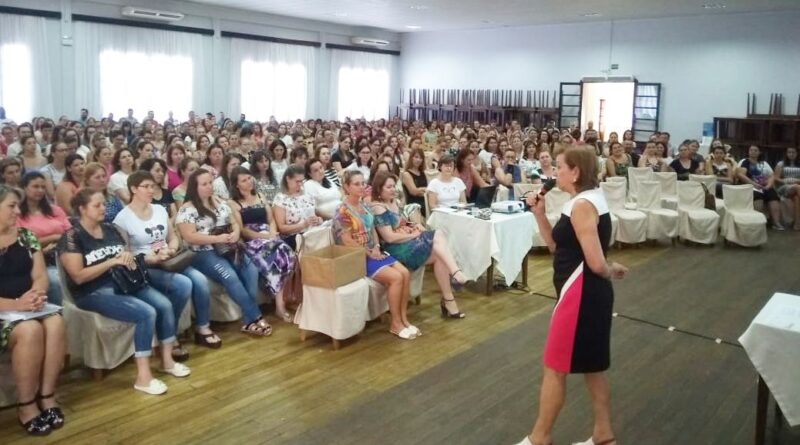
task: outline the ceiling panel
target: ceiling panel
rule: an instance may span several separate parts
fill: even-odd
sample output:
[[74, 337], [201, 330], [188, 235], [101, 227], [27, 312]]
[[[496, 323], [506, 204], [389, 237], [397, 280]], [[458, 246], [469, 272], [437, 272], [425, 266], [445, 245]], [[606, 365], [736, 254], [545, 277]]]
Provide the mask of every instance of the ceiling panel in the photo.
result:
[[187, 0], [191, 2], [350, 25], [380, 28], [398, 32], [456, 30], [596, 21], [753, 12], [761, 12], [800, 9], [800, 0], [607, 0], [501, 0], [490, 2], [483, 0]]

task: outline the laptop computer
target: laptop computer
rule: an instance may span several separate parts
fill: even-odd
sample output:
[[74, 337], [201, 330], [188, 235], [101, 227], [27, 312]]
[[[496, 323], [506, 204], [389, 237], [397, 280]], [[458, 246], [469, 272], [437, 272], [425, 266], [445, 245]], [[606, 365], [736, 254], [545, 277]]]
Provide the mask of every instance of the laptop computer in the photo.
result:
[[477, 208], [490, 208], [493, 201], [494, 201], [495, 195], [497, 191], [497, 185], [488, 186], [479, 188], [478, 192], [476, 197], [475, 204]]

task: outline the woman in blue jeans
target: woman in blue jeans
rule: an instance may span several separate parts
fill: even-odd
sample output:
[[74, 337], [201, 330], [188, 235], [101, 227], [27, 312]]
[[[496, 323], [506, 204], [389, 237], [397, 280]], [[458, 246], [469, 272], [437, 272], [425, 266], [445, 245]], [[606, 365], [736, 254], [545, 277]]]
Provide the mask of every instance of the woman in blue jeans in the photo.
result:
[[160, 380], [153, 377], [149, 364], [152, 353], [151, 345], [154, 333], [161, 344], [161, 363], [160, 372], [178, 377], [187, 377], [190, 373], [190, 368], [174, 361], [171, 354], [176, 334], [176, 320], [173, 305], [183, 308], [188, 299], [170, 302], [167, 297], [148, 285], [131, 295], [119, 294], [115, 289], [111, 273], [113, 267], [136, 268], [135, 256], [129, 252], [122, 236], [114, 226], [103, 222], [105, 215], [105, 199], [102, 193], [88, 189], [81, 189], [71, 200], [74, 213], [80, 217], [78, 224], [66, 231], [59, 244], [60, 261], [68, 277], [68, 284], [74, 296], [76, 305], [81, 309], [95, 312], [112, 319], [135, 324], [134, 344], [137, 373], [134, 388], [147, 394], [158, 395], [167, 392], [167, 386]]
[[182, 238], [195, 253], [191, 265], [211, 279], [222, 285], [231, 299], [239, 305], [243, 313], [243, 333], [258, 336], [269, 336], [273, 328], [264, 320], [256, 301], [258, 286], [258, 270], [249, 258], [239, 251], [240, 228], [232, 217], [231, 207], [213, 195], [213, 175], [206, 170], [200, 169], [191, 174], [187, 182], [185, 202], [177, 213], [176, 224]]
[[[191, 294], [196, 316], [195, 344], [215, 349], [221, 347], [221, 339], [210, 329], [209, 312], [210, 293], [206, 277], [199, 271], [190, 266], [177, 273], [169, 272], [159, 267], [160, 263], [172, 257], [180, 248], [180, 240], [176, 235], [169, 220], [168, 212], [162, 205], [152, 204], [154, 192], [158, 186], [149, 171], [136, 171], [127, 178], [127, 185], [132, 201], [114, 218], [114, 223], [126, 239], [134, 255], [144, 254], [151, 285], [164, 294], [173, 301], [179, 300], [186, 301]], [[188, 359], [188, 353], [177, 342], [173, 350], [173, 357], [180, 362]], [[179, 321], [184, 305], [175, 305], [175, 319]]]

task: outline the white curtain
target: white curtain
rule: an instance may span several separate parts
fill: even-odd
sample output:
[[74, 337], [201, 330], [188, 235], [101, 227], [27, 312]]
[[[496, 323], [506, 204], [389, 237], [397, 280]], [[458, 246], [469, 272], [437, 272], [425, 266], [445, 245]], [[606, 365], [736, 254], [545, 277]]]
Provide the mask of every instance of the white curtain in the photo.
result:
[[234, 114], [245, 113], [248, 121], [267, 121], [271, 115], [280, 121], [310, 118], [309, 110], [315, 110], [315, 84], [317, 49], [309, 46], [291, 45], [232, 38], [230, 44], [230, 91], [229, 108]]
[[157, 120], [165, 120], [170, 110], [178, 120], [185, 120], [188, 112], [196, 109], [199, 113], [211, 109], [211, 65], [212, 37], [197, 34], [91, 23], [77, 21], [75, 25], [76, 82], [75, 87], [76, 103], [79, 108], [88, 108], [93, 116], [99, 116], [114, 112], [115, 118], [125, 117], [128, 108], [134, 108], [134, 116], [140, 119], [150, 110], [154, 111]]
[[0, 14], [0, 106], [4, 106], [8, 118], [20, 123], [31, 120], [34, 115], [40, 115], [51, 117], [55, 114], [53, 104], [46, 30], [46, 18], [6, 14]]
[[388, 117], [389, 113], [390, 91], [393, 56], [389, 55], [354, 51], [332, 49], [331, 56], [329, 115], [340, 121], [348, 117], [355, 119], [363, 117], [370, 120]]

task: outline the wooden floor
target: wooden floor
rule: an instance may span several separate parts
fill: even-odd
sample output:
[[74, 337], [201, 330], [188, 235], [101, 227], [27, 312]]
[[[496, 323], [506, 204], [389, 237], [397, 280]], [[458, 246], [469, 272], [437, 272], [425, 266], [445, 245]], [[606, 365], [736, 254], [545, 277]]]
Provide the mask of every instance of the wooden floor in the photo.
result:
[[[128, 443], [401, 444], [513, 444], [525, 435], [532, 423], [541, 373], [541, 353], [553, 300], [549, 254], [537, 253], [530, 260], [530, 291], [496, 292], [492, 298], [481, 295], [482, 282], [459, 295], [459, 304], [468, 317], [460, 321], [441, 320], [432, 274], [427, 273], [422, 305], [411, 307], [411, 319], [425, 334], [411, 343], [393, 338], [379, 322], [370, 323], [361, 335], [334, 352], [327, 337], [315, 336], [301, 344], [297, 328], [274, 320], [275, 332], [271, 338], [255, 339], [238, 334], [236, 323], [217, 326], [226, 345], [218, 351], [190, 347], [192, 375], [186, 379], [163, 377], [170, 391], [161, 397], [141, 395], [131, 388], [135, 369], [131, 362], [120, 367], [100, 382], [91, 381], [80, 368], [64, 374], [58, 395], [69, 421], [63, 429], [41, 439], [28, 439], [16, 423], [14, 410], [0, 411], [0, 444], [45, 443]], [[800, 293], [800, 233], [770, 233], [769, 245], [757, 250], [717, 247], [644, 247], [612, 251], [612, 258], [631, 267], [629, 279], [616, 285], [616, 319], [612, 333], [612, 371], [614, 422], [620, 444], [752, 444], [755, 401], [755, 372], [736, 340], [770, 295], [777, 290]], [[554, 434], [555, 443], [563, 444], [586, 439], [591, 431], [591, 412], [579, 376], [569, 378], [568, 398]], [[784, 426], [769, 432], [770, 443], [800, 444], [800, 432]]]

